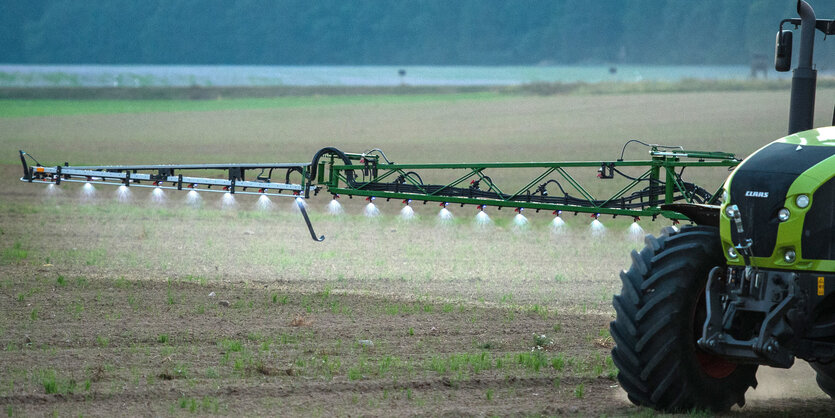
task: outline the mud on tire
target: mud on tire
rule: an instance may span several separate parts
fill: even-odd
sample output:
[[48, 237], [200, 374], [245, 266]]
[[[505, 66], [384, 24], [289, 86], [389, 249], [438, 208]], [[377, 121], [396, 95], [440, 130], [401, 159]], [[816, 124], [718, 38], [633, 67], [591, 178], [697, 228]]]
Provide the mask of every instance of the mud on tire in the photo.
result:
[[618, 380], [634, 404], [671, 412], [678, 412], [699, 409], [718, 411], [728, 410], [735, 404], [744, 405], [744, 395], [749, 387], [756, 387], [756, 365], [738, 365], [701, 351], [696, 344], [705, 316], [704, 290], [709, 272], [713, 267], [724, 264], [718, 229], [704, 226], [683, 226], [679, 232], [673, 228], [666, 228], [659, 237], [647, 236], [645, 248], [640, 252], [632, 251], [632, 266], [620, 275], [623, 285], [621, 294], [615, 296], [613, 302], [617, 317], [609, 326], [616, 345], [612, 351], [613, 360], [619, 370]]

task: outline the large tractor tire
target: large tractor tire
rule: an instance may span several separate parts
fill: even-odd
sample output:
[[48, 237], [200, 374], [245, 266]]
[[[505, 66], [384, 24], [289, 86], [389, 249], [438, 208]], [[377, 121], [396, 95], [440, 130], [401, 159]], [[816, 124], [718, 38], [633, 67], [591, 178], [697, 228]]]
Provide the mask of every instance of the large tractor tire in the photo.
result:
[[810, 362], [809, 364], [817, 372], [816, 380], [821, 390], [835, 400], [835, 359], [834, 361], [824, 364], [825, 363]]
[[613, 360], [619, 370], [618, 379], [632, 403], [669, 412], [697, 410], [727, 411], [735, 404], [743, 406], [745, 401], [744, 395], [749, 387], [756, 387], [756, 365], [736, 364], [703, 351], [696, 345], [706, 316], [705, 288], [709, 272], [713, 267], [725, 264], [718, 229], [704, 226], [683, 226], [680, 231], [673, 228], [666, 228], [659, 237], [646, 236], [646, 246], [640, 253], [632, 251], [632, 267], [620, 274], [623, 285], [621, 294], [615, 296], [613, 302], [617, 316], [610, 326], [611, 334], [616, 344], [612, 351]]

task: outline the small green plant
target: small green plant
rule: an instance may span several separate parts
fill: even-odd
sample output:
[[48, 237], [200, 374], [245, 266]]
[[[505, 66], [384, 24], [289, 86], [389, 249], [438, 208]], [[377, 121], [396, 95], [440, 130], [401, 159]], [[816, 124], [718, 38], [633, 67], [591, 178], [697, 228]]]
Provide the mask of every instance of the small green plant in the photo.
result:
[[57, 285], [62, 287], [66, 285], [66, 281], [64, 277], [65, 276], [59, 275], [56, 280]]
[[166, 334], [160, 334], [157, 339], [157, 343], [158, 342], [162, 344], [167, 344], [169, 340], [169, 336]]
[[187, 378], [188, 376], [188, 365], [183, 363], [176, 363], [173, 369], [174, 375], [178, 378]]
[[532, 352], [526, 353], [520, 353], [517, 357], [518, 363], [526, 368], [535, 372], [539, 372], [541, 368], [549, 366], [548, 360], [543, 352], [539, 350], [533, 350]]
[[486, 398], [489, 402], [490, 401], [493, 399], [493, 394], [494, 394], [492, 389], [487, 389], [486, 394]]
[[414, 329], [413, 327], [409, 327], [408, 331], [408, 335], [410, 336], [414, 336]]
[[219, 412], [220, 408], [220, 404], [216, 397], [205, 396], [201, 399], [189, 397], [181, 397], [177, 403], [181, 409], [184, 409], [191, 413], [202, 413], [215, 414]]
[[534, 334], [533, 340], [534, 344], [534, 348], [538, 349], [542, 349], [548, 346], [553, 344], [553, 341], [548, 338], [547, 335], [543, 334]]
[[40, 371], [39, 374], [40, 382], [46, 394], [73, 394], [77, 388], [77, 384], [74, 379], [66, 379], [58, 376], [55, 370], [51, 369]]
[[57, 387], [58, 387], [56, 379], [54, 372], [50, 375], [46, 375], [41, 377], [41, 383], [47, 395], [48, 394], [53, 394], [57, 392]]
[[35, 308], [31, 311], [30, 315], [30, 319], [34, 321], [37, 320], [38, 320], [39, 316], [38, 310], [39, 309]]
[[241, 352], [243, 349], [243, 345], [240, 340], [228, 339], [223, 339], [218, 343], [224, 351], [229, 352]]
[[538, 304], [534, 304], [528, 308], [528, 311], [535, 314], [539, 315], [542, 319], [546, 319], [549, 313], [547, 308]]
[[28, 251], [23, 249], [21, 242], [15, 241], [12, 247], [3, 249], [0, 253], [0, 261], [3, 264], [7, 264], [18, 263], [22, 261], [28, 257]]
[[692, 417], [710, 417], [714, 415], [710, 411], [706, 410], [701, 410], [695, 408], [687, 412], [687, 416]]
[[80, 301], [73, 302], [72, 307], [72, 313], [75, 319], [80, 319], [81, 315], [84, 311], [84, 307], [82, 301], [78, 300]]
[[565, 359], [564, 355], [561, 353], [556, 356], [552, 358], [551, 359], [550, 363], [552, 368], [558, 371], [562, 371], [564, 369], [565, 365]]
[[137, 299], [133, 294], [129, 295], [127, 301], [129, 306], [135, 311], [139, 309], [139, 303]]
[[611, 356], [607, 356], [605, 359], [606, 371], [606, 375], [609, 379], [613, 380], [617, 377], [618, 371], [617, 367], [615, 365]]
[[96, 344], [101, 347], [104, 348], [106, 348], [109, 344], [109, 339], [100, 335], [96, 337]]
[[585, 387], [584, 389], [584, 384], [580, 383], [574, 390], [574, 396], [579, 399], [581, 399], [584, 397]]
[[195, 282], [201, 286], [205, 286], [207, 284], [207, 280], [205, 277], [201, 276], [188, 275], [182, 280], [184, 281], [191, 282]]

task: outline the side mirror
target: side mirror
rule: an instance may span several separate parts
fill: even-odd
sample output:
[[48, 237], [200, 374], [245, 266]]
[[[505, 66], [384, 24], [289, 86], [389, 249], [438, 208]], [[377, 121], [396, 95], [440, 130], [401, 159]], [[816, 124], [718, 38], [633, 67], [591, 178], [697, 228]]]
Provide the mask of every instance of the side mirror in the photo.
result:
[[775, 52], [775, 69], [779, 72], [786, 72], [791, 69], [792, 51], [792, 31], [788, 30], [782, 30], [777, 33]]

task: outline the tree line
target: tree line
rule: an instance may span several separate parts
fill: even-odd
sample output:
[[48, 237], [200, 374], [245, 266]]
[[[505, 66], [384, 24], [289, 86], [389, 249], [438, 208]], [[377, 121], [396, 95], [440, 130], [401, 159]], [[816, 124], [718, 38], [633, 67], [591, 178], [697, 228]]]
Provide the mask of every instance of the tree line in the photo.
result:
[[[506, 65], [639, 63], [643, 64], [747, 64], [756, 53], [771, 56], [779, 20], [796, 16], [794, 0], [500, 0], [42, 0], [13, 0], [0, 3], [0, 62], [15, 63], [325, 65]], [[835, 63], [832, 41], [817, 47], [819, 67]], [[831, 2], [815, 1], [819, 17], [835, 17], [835, 6]]]

